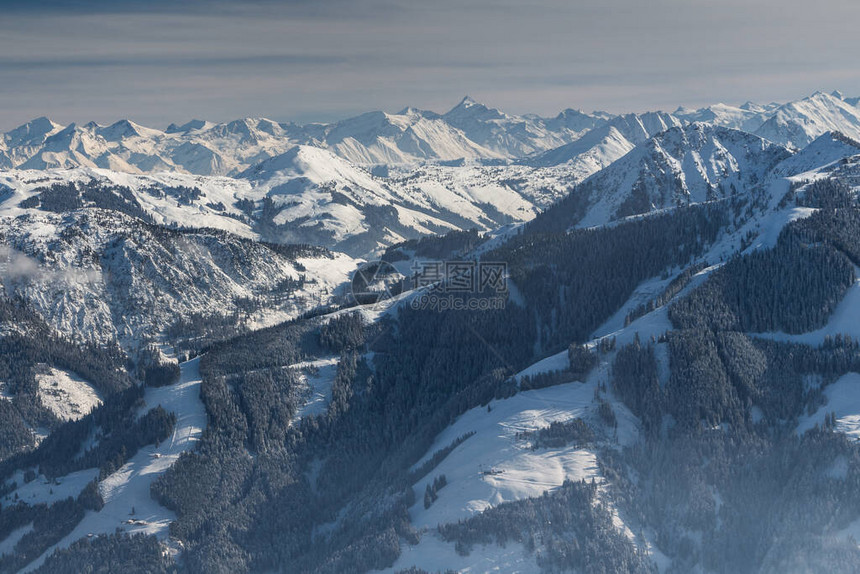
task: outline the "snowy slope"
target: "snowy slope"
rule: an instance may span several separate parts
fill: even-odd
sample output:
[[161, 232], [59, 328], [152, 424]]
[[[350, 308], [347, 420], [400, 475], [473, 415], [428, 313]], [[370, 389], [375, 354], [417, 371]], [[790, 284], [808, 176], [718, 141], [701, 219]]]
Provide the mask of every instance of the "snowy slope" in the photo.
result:
[[759, 127], [755, 133], [771, 141], [784, 145], [803, 148], [819, 136], [830, 131], [838, 131], [852, 138], [860, 139], [860, 109], [850, 103], [843, 100], [839, 94], [829, 94], [817, 92], [811, 96], [795, 102], [791, 102], [779, 107], [768, 120]]
[[531, 450], [527, 440], [517, 438], [517, 433], [530, 432], [548, 426], [552, 422], [587, 417], [594, 397], [595, 384], [571, 383], [538, 390], [522, 392], [509, 399], [489, 403], [490, 409], [479, 407], [466, 413], [437, 437], [432, 448], [415, 466], [420, 465], [434, 453], [468, 432], [477, 433], [455, 449], [428, 475], [412, 486], [419, 496], [436, 476], [444, 474], [449, 482], [439, 493], [439, 499], [428, 509], [424, 508], [421, 495], [410, 511], [413, 526], [420, 529], [460, 520], [504, 502], [537, 496], [562, 485], [565, 479], [578, 480], [600, 477], [593, 451], [572, 445], [561, 449]]
[[779, 105], [773, 104], [765, 106], [748, 103], [738, 107], [719, 103], [696, 109], [680, 108], [672, 113], [677, 118], [692, 123], [696, 122], [708, 123], [718, 126], [732, 128], [750, 132], [757, 130], [770, 116]]
[[103, 400], [98, 391], [91, 385], [74, 373], [53, 368], [46, 368], [45, 372], [37, 373], [36, 380], [39, 387], [39, 397], [43, 405], [49, 409], [61, 420], [78, 420], [87, 414], [94, 408], [102, 404]]
[[586, 177], [602, 169], [625, 155], [635, 147], [615, 126], [606, 126], [601, 128], [591, 131], [581, 138], [573, 142], [545, 152], [527, 160], [527, 165], [538, 166], [564, 166], [576, 173]]
[[802, 433], [817, 426], [823, 428], [826, 415], [835, 414], [836, 418], [835, 430], [845, 434], [855, 441], [860, 440], [860, 373], [848, 373], [825, 387], [823, 392], [827, 402], [814, 413], [802, 417], [798, 424], [797, 433]]
[[578, 226], [586, 227], [603, 224], [614, 219], [664, 208], [703, 202], [750, 191], [769, 174], [776, 164], [790, 156], [790, 152], [782, 147], [745, 132], [702, 124], [693, 124], [680, 128], [672, 128], [638, 146], [624, 157], [588, 179], [585, 184], [591, 190], [590, 209]]
[[265, 305], [246, 316], [249, 326], [269, 324], [298, 315], [314, 305], [326, 303], [354, 269], [357, 261], [347, 256], [317, 249], [286, 252], [221, 231], [177, 231], [150, 225], [116, 211], [83, 208], [60, 214], [12, 207], [9, 215], [0, 217], [0, 229], [5, 239], [0, 265], [5, 265], [4, 286], [7, 295], [20, 294], [51, 325], [68, 336], [102, 342], [136, 340], [145, 335], [156, 336], [175, 321], [195, 315], [231, 315], [238, 311], [241, 299], [259, 299]]
[[521, 157], [556, 147], [575, 139], [589, 129], [589, 122], [592, 126], [600, 123], [600, 118], [593, 118], [591, 122], [586, 118], [576, 117], [570, 111], [564, 112], [553, 121], [548, 121], [532, 116], [517, 116], [508, 114], [480, 103], [467, 96], [458, 105], [442, 116], [447, 123], [462, 131], [471, 140], [497, 153], [503, 157]]
[[628, 114], [615, 117], [594, 128], [575, 141], [547, 151], [526, 160], [527, 165], [542, 166], [564, 165], [586, 177], [600, 170], [626, 154], [637, 145], [672, 127], [679, 127], [683, 123], [676, 117], [660, 112], [650, 112], [643, 114]]
[[415, 185], [412, 176], [399, 181], [373, 176], [363, 169], [323, 149], [307, 146], [299, 146], [286, 153], [263, 162], [241, 174], [253, 184], [252, 195], [267, 197], [272, 208], [262, 214], [266, 239], [287, 243], [305, 242], [328, 246], [359, 257], [405, 239], [457, 229], [475, 228], [485, 231], [507, 222], [532, 219], [536, 212], [534, 205], [515, 190], [502, 186], [445, 185], [434, 180]]
[[788, 177], [813, 170], [854, 155], [860, 154], [860, 142], [846, 136], [839, 132], [826, 132], [820, 136], [799, 152], [793, 156], [780, 163], [775, 170], [777, 174]]
[[69, 170], [11, 170], [0, 173], [0, 215], [16, 216], [27, 212], [19, 204], [53, 185], [75, 183], [82, 187], [94, 185], [126, 188], [134, 203], [153, 223], [170, 226], [219, 229], [248, 238], [281, 243], [310, 243], [364, 257], [402, 240], [429, 234], [472, 228], [488, 231], [506, 223], [526, 221], [581, 179], [559, 169], [536, 170], [521, 166], [454, 166], [432, 165], [391, 170], [392, 177], [378, 177], [327, 150], [310, 146], [295, 146], [285, 153], [263, 161], [236, 178], [175, 173], [133, 174], [95, 168], [77, 168]]
[[486, 147], [467, 137], [464, 133], [435, 113], [408, 108], [397, 114], [389, 114], [382, 112], [371, 112], [327, 126], [322, 141], [327, 148], [342, 157], [358, 164], [393, 164], [412, 163], [423, 160], [452, 160], [466, 158], [502, 158], [504, 154]]

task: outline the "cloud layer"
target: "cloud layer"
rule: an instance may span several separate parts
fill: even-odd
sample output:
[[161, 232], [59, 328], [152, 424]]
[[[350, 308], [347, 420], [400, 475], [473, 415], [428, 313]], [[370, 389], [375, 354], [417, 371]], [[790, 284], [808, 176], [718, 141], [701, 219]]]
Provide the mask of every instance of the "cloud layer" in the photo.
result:
[[371, 109], [396, 110], [408, 105], [444, 111], [466, 94], [512, 112], [553, 114], [566, 107], [616, 111], [654, 109], [726, 101], [793, 99], [819, 89], [860, 94], [856, 60], [860, 39], [853, 28], [860, 19], [860, 4], [841, 1], [761, 0], [601, 0], [514, 2], [510, 0], [436, 0], [432, 2], [373, 0], [210, 2], [199, 0], [180, 2], [34, 0], [0, 3], [0, 129], [9, 129], [34, 116], [48, 115], [60, 122], [97, 120], [106, 124], [124, 116], [155, 127], [200, 116], [217, 121], [255, 115], [294, 121], [330, 120]]

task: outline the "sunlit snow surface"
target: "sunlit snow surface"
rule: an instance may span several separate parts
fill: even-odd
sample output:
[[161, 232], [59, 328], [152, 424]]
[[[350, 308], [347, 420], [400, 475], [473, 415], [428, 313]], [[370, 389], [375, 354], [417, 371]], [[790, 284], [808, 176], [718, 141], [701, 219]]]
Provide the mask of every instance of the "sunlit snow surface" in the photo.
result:
[[490, 402], [490, 411], [485, 407], [478, 407], [469, 411], [438, 436], [431, 450], [418, 464], [431, 457], [435, 451], [448, 445], [458, 437], [473, 431], [477, 433], [459, 446], [429, 474], [413, 486], [421, 496], [428, 482], [432, 482], [437, 475], [445, 474], [448, 484], [439, 493], [439, 499], [428, 509], [424, 509], [422, 495], [409, 511], [415, 528], [430, 527], [459, 520], [504, 502], [538, 496], [545, 491], [557, 488], [567, 479], [574, 480], [598, 478], [599, 474], [594, 453], [589, 450], [572, 446], [553, 450], [531, 450], [528, 441], [516, 438], [517, 433], [534, 431], [547, 426], [552, 422], [585, 416], [592, 402], [595, 384], [572, 383], [538, 390], [522, 392], [509, 399]]
[[74, 373], [54, 368], [47, 368], [45, 372], [37, 373], [35, 377], [39, 387], [39, 397], [43, 405], [56, 415], [60, 420], [78, 420], [87, 414], [94, 408], [103, 402], [99, 392], [88, 383]]
[[298, 420], [307, 416], [315, 416], [325, 413], [331, 398], [332, 386], [337, 371], [338, 357], [331, 357], [312, 361], [308, 361], [292, 365], [291, 368], [298, 370], [300, 379], [305, 386], [305, 401], [295, 414], [294, 420]]

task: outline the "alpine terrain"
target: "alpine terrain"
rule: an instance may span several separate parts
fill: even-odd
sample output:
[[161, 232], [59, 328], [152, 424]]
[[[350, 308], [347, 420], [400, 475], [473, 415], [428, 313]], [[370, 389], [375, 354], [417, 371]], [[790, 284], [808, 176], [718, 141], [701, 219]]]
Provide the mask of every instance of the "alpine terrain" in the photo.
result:
[[857, 98], [819, 92], [799, 101], [618, 114], [567, 109], [552, 117], [509, 114], [467, 97], [444, 114], [411, 108], [304, 125], [251, 117], [223, 123], [195, 120], [157, 129], [130, 121], [62, 125], [41, 117], [0, 135], [0, 572], [294, 573], [577, 572], [708, 573], [857, 572], [860, 564], [860, 114]]

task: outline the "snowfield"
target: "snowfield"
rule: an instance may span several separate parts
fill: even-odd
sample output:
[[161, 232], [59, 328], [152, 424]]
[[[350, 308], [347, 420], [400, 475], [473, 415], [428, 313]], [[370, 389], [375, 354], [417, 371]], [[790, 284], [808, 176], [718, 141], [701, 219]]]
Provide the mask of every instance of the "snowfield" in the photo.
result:
[[292, 365], [289, 367], [300, 371], [300, 378], [305, 385], [305, 393], [306, 399], [303, 405], [299, 408], [294, 417], [295, 422], [307, 416], [314, 416], [322, 414], [326, 411], [331, 398], [332, 386], [337, 370], [339, 358], [332, 357], [312, 361], [308, 361]]
[[[431, 449], [415, 466], [415, 469], [437, 452], [468, 432], [476, 432], [456, 448], [433, 471], [413, 485], [418, 501], [409, 509], [412, 522], [417, 529], [429, 529], [441, 524], [462, 520], [501, 503], [538, 496], [561, 486], [565, 480], [602, 480], [593, 450], [572, 445], [559, 449], [531, 449], [528, 440], [516, 437], [518, 433], [532, 432], [548, 426], [553, 422], [590, 417], [596, 383], [568, 383], [547, 388], [522, 392], [508, 399], [492, 401], [488, 407], [477, 407], [465, 413], [437, 437]], [[437, 476], [445, 474], [448, 484], [439, 491], [439, 499], [426, 510], [423, 504], [423, 491]]]
[[78, 420], [87, 414], [94, 408], [102, 404], [103, 400], [99, 392], [83, 379], [73, 373], [49, 367], [46, 372], [35, 375], [39, 388], [39, 396], [42, 404], [50, 410], [61, 420]]
[[40, 475], [30, 482], [26, 484], [23, 478], [23, 472], [19, 471], [11, 480], [19, 484], [18, 488], [4, 497], [4, 502], [14, 504], [16, 494], [20, 501], [30, 505], [43, 504], [51, 504], [70, 497], [76, 498], [87, 484], [99, 476], [98, 469], [92, 468], [71, 473], [63, 477], [52, 480], [47, 479], [44, 475]]

